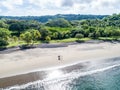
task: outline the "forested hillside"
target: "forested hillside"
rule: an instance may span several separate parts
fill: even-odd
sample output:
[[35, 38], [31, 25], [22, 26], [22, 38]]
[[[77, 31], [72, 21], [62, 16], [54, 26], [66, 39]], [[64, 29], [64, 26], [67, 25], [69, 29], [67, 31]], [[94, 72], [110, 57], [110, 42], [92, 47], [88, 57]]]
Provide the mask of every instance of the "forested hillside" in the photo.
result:
[[[78, 41], [92, 39], [108, 40], [106, 39], [113, 40], [120, 40], [120, 14], [113, 14], [113, 15], [105, 17], [101, 19], [94, 18], [96, 19], [90, 18], [79, 20], [73, 20], [71, 19], [70, 21], [64, 18], [59, 18], [51, 19], [44, 23], [34, 20], [27, 20], [27, 17], [26, 20], [14, 20], [1, 18], [0, 23], [0, 48], [7, 47], [22, 45], [26, 44], [27, 45], [31, 45], [46, 42], [48, 43], [49, 42], [63, 41], [63, 42], [68, 41]], [[60, 16], [59, 14], [58, 16]]]
[[83, 15], [77, 14], [79, 15], [75, 14], [60, 14], [56, 15], [52, 15], [40, 16], [23, 16], [19, 17], [11, 16], [0, 16], [0, 18], [9, 19], [16, 20], [14, 19], [19, 20], [35, 20], [41, 22], [46, 22], [51, 19], [54, 19], [63, 18], [70, 21], [75, 20], [89, 19], [101, 19], [107, 16], [108, 15]]

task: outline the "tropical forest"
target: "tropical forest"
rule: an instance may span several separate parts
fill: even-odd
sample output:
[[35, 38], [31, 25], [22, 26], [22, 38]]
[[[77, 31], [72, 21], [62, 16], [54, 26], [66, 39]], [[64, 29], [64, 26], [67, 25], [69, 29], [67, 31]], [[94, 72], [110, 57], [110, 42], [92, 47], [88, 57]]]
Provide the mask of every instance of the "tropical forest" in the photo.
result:
[[31, 17], [33, 16], [19, 17], [1, 16], [0, 17], [0, 48], [5, 48], [18, 46], [27, 45], [27, 46], [31, 45], [35, 45], [43, 43], [54, 43], [73, 42], [84, 42], [90, 40], [101, 40], [112, 41], [114, 40], [119, 41], [120, 39], [120, 14], [106, 15], [64, 15], [60, 14], [58, 15], [51, 16]]

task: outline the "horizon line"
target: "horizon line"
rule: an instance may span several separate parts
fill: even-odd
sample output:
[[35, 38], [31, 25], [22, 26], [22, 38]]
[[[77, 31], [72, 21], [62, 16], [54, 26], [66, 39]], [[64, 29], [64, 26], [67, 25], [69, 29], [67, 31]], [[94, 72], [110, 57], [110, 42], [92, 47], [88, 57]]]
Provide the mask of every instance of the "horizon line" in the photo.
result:
[[102, 16], [106, 15], [107, 16], [112, 15], [117, 13], [112, 13], [114, 14], [59, 14], [49, 15], [51, 14], [45, 15], [0, 15], [0, 16], [4, 16], [8, 17], [6, 16], [17, 17], [29, 17], [27, 16], [33, 17], [31, 16], [39, 17], [46, 16], [50, 16], [63, 15], [98, 15]]

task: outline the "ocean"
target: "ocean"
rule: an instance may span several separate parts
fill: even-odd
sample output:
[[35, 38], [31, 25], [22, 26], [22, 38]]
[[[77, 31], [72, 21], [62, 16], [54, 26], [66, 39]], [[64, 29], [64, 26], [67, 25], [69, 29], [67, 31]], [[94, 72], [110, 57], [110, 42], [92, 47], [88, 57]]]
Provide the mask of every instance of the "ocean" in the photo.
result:
[[[59, 69], [55, 69], [51, 70], [28, 74], [27, 75], [29, 76], [24, 75], [22, 76], [12, 77], [1, 79], [0, 80], [0, 90], [120, 90], [120, 57], [112, 57], [114, 58], [110, 58], [95, 60], [91, 60], [83, 62], [70, 66], [64, 67]], [[23, 82], [23, 77], [26, 77]], [[4, 82], [4, 83], [2, 82], [3, 80]], [[8, 83], [7, 81], [8, 79]], [[13, 82], [10, 82], [11, 81]], [[16, 83], [13, 83], [14, 82]]]

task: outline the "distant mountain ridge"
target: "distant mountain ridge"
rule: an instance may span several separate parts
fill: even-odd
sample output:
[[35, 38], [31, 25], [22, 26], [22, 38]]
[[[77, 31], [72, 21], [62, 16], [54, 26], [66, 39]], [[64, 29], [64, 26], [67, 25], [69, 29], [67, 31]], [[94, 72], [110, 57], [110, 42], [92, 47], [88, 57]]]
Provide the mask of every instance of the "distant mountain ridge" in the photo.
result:
[[63, 18], [69, 21], [76, 20], [90, 19], [101, 19], [108, 16], [109, 15], [88, 15], [74, 14], [59, 14], [55, 15], [51, 15], [39, 16], [0, 16], [0, 19], [3, 19], [1, 18], [6, 19], [20, 20], [35, 20], [43, 23], [49, 21], [47, 20], [52, 19]]

